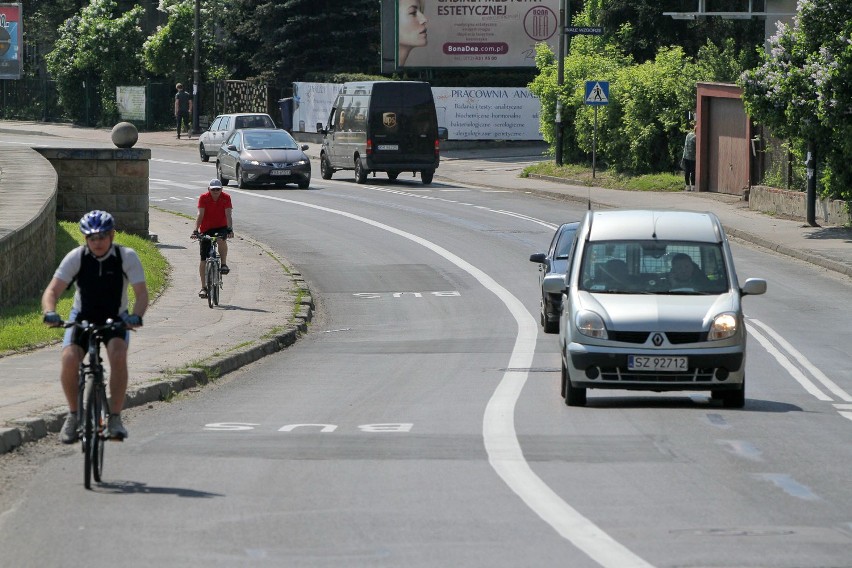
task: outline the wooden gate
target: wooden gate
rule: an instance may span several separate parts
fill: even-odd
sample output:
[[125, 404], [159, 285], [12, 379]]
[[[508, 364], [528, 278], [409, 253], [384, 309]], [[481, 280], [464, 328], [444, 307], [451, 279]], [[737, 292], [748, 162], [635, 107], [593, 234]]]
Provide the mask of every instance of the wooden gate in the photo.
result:
[[734, 85], [698, 83], [698, 111], [696, 180], [700, 191], [709, 191], [742, 196], [750, 186], [750, 178], [752, 155], [750, 140], [752, 131], [751, 123], [745, 112], [741, 96], [741, 89]]

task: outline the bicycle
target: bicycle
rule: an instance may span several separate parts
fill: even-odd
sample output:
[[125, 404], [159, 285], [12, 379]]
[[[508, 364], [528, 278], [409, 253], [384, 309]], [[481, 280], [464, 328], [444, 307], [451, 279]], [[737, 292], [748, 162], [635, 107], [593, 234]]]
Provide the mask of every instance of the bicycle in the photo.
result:
[[223, 285], [221, 270], [221, 262], [218, 250], [217, 239], [223, 237], [200, 234], [197, 239], [211, 241], [211, 244], [206, 261], [205, 270], [205, 282], [204, 287], [207, 293], [208, 305], [211, 309], [219, 304], [219, 292]]
[[105, 443], [109, 437], [107, 429], [110, 414], [104, 375], [104, 369], [100, 351], [105, 331], [119, 331], [128, 329], [123, 320], [116, 321], [109, 319], [105, 324], [97, 325], [87, 322], [62, 322], [61, 326], [65, 328], [76, 327], [88, 335], [88, 346], [86, 355], [80, 365], [78, 373], [78, 403], [77, 407], [78, 431], [81, 440], [84, 457], [84, 484], [86, 489], [91, 489], [91, 478], [100, 483], [103, 471]]

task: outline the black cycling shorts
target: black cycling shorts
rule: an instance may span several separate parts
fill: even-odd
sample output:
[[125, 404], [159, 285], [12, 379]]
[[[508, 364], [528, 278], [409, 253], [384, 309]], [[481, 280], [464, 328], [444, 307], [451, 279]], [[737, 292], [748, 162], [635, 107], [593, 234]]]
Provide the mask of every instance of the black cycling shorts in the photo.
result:
[[[220, 238], [225, 239], [228, 233], [228, 227], [220, 227], [207, 230], [203, 234], [211, 236], [217, 236]], [[212, 241], [206, 240], [200, 240], [200, 257], [202, 261], [206, 261], [211, 245], [212, 247]]]

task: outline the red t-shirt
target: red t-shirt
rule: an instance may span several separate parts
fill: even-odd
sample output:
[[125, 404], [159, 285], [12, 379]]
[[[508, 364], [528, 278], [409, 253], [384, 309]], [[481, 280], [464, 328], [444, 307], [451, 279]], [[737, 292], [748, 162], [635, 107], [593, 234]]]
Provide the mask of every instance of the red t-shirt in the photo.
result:
[[211, 229], [219, 228], [228, 226], [227, 218], [225, 212], [228, 209], [232, 209], [231, 198], [228, 194], [223, 191], [215, 202], [209, 191], [199, 196], [198, 205], [198, 209], [204, 209], [204, 213], [199, 231], [203, 233]]

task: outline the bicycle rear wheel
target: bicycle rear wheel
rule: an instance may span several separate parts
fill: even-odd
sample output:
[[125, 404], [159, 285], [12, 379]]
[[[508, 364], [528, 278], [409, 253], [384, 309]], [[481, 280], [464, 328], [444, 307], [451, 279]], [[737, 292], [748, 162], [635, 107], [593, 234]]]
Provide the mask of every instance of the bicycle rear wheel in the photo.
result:
[[102, 477], [104, 462], [104, 453], [107, 437], [108, 415], [108, 402], [104, 385], [102, 381], [96, 388], [95, 405], [95, 428], [94, 437], [92, 442], [93, 452], [92, 462], [93, 466], [93, 476], [95, 481], [99, 483]]
[[95, 390], [92, 385], [93, 378], [87, 375], [86, 379], [83, 418], [83, 423], [82, 442], [84, 457], [84, 485], [86, 489], [91, 489], [91, 482], [93, 466], [93, 462], [96, 430]]
[[214, 291], [217, 282], [214, 262], [208, 261], [206, 266], [205, 281], [205, 285], [207, 293], [208, 305], [211, 309], [214, 307], [214, 302], [213, 297], [215, 292]]

